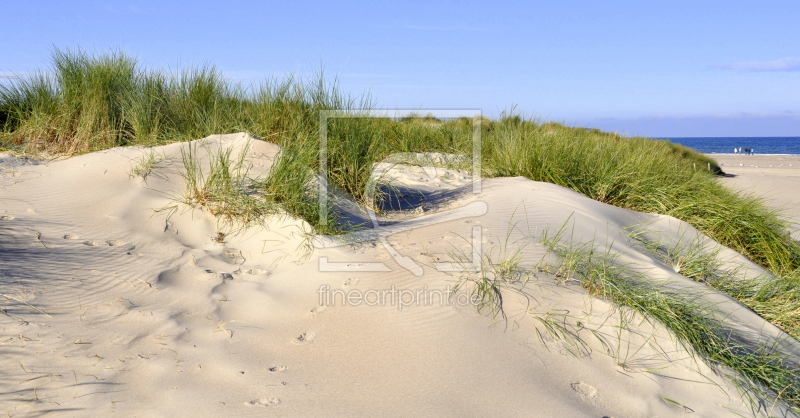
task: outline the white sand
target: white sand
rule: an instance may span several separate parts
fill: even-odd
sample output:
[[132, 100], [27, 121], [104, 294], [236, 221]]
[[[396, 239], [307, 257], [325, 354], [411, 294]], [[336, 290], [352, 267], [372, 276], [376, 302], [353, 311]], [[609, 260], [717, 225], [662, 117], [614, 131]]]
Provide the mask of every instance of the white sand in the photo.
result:
[[774, 155], [757, 155], [709, 154], [709, 157], [716, 159], [723, 170], [730, 176], [723, 179], [724, 184], [744, 192], [764, 198], [765, 202], [777, 208], [787, 217], [796, 224], [792, 234], [793, 238], [800, 240], [800, 156]]
[[[731, 299], [683, 277], [632, 242], [624, 226], [645, 225], [663, 240], [693, 239], [697, 231], [676, 219], [633, 212], [596, 202], [558, 186], [516, 178], [484, 180], [480, 196], [463, 191], [463, 173], [400, 165], [388, 170], [399, 182], [431, 191], [429, 200], [448, 198], [424, 207], [427, 213], [394, 217], [402, 222], [371, 233], [385, 238], [393, 253], [380, 240], [338, 247], [329, 239], [314, 240], [323, 248], [310, 249], [306, 223], [285, 216], [271, 218], [267, 228], [253, 228], [215, 243], [219, 223], [207, 212], [182, 206], [171, 216], [154, 210], [176, 205], [170, 197], [182, 193], [180, 143], [155, 149], [166, 157], [146, 180], [128, 175], [132, 162], [145, 152], [140, 148], [118, 148], [40, 165], [27, 165], [3, 156], [0, 197], [0, 300], [0, 411], [11, 416], [303, 416], [671, 416], [692, 411], [698, 416], [752, 415], [733, 381], [692, 357], [663, 327], [593, 297], [573, 281], [560, 280], [533, 268], [543, 257], [554, 260], [534, 238], [567, 224], [566, 238], [575, 243], [592, 242], [619, 255], [619, 262], [647, 272], [647, 279], [698, 294], [716, 306], [734, 332], [750, 344], [769, 343], [786, 336]], [[455, 252], [471, 258], [471, 233], [476, 225], [481, 232], [481, 253], [498, 263], [516, 252], [533, 275], [525, 289], [530, 298], [506, 291], [508, 322], [479, 315], [473, 306], [458, 306], [463, 296], [442, 304], [438, 295], [457, 282], [458, 274], [438, 271], [434, 263], [452, 261]], [[344, 306], [340, 295], [332, 305], [330, 292], [343, 290], [374, 304], [380, 290], [432, 292], [433, 302], [401, 307], [397, 300], [412, 302], [409, 292], [385, 298], [383, 306]], [[256, 140], [248, 156], [256, 171], [268, 170], [278, 147]], [[204, 143], [242, 146], [246, 134], [209, 137]], [[555, 338], [544, 324], [562, 326], [587, 344]], [[743, 263], [751, 277], [765, 272], [729, 250], [723, 254], [734, 263]], [[756, 415], [782, 414], [782, 405], [766, 404]], [[370, 263], [381, 263], [391, 271], [369, 272]], [[320, 266], [330, 269], [363, 269], [359, 271], [322, 272]], [[476, 209], [470, 217], [458, 211]], [[787, 352], [798, 348], [786, 341]]]

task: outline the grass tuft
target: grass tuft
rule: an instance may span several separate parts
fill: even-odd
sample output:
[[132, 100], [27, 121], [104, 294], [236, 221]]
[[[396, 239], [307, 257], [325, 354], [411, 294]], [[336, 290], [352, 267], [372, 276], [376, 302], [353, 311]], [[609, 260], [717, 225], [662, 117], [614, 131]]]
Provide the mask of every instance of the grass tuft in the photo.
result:
[[203, 161], [199, 154], [198, 146], [195, 142], [181, 148], [183, 168], [182, 175], [185, 185], [184, 192], [179, 200], [187, 206], [204, 208], [214, 215], [222, 219], [225, 224], [232, 227], [244, 227], [254, 224], [264, 224], [267, 215], [275, 213], [275, 208], [254, 192], [254, 186], [260, 181], [249, 176], [250, 166], [246, 159], [246, 155], [250, 147], [249, 143], [242, 147], [238, 155], [233, 159], [233, 147], [225, 148], [220, 146], [216, 149], [204, 145], [204, 150], [208, 156], [208, 169], [204, 168]]
[[159, 155], [155, 150], [151, 148], [143, 152], [139, 158], [133, 160], [129, 173], [129, 177], [141, 177], [146, 182], [153, 169], [163, 160], [163, 156]]

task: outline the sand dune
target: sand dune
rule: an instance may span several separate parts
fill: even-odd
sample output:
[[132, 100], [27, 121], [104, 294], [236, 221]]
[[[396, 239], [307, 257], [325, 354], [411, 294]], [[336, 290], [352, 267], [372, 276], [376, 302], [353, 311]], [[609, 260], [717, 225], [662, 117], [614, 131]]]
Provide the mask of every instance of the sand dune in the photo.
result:
[[[800, 356], [799, 344], [731, 298], [684, 277], [629, 237], [633, 226], [664, 242], [699, 239], [710, 248], [717, 246], [687, 224], [670, 217], [633, 212], [600, 203], [563, 188], [522, 178], [484, 179], [481, 194], [472, 194], [465, 172], [397, 164], [382, 169], [407, 191], [424, 191], [423, 209], [383, 214], [377, 228], [339, 238], [310, 236], [307, 223], [287, 216], [273, 216], [264, 227], [254, 227], [232, 234], [208, 211], [175, 203], [183, 191], [181, 143], [153, 149], [162, 158], [145, 179], [129, 172], [148, 151], [138, 147], [112, 149], [62, 160], [33, 164], [3, 155], [0, 197], [0, 302], [0, 411], [12, 416], [312, 416], [671, 416], [688, 412], [708, 416], [787, 414], [782, 404], [752, 405], [735, 385], [736, 374], [710, 368], [692, 355], [662, 325], [593, 297], [574, 281], [552, 275], [536, 266], [557, 261], [537, 239], [562, 227], [564, 244], [594, 243], [599, 251], [617, 254], [617, 262], [645, 273], [646, 280], [696, 295], [711, 306], [743, 344], [779, 344], [785, 353]], [[448, 298], [445, 294], [465, 273], [453, 271], [479, 261], [486, 269], [519, 255], [520, 266], [512, 272], [529, 280], [503, 300], [507, 320], [480, 314], [463, 290]], [[279, 147], [244, 134], [217, 135], [196, 142], [200, 150], [251, 145], [247, 154], [255, 175], [268, 171]], [[733, 251], [722, 248], [722, 256], [749, 278], [769, 274]]]

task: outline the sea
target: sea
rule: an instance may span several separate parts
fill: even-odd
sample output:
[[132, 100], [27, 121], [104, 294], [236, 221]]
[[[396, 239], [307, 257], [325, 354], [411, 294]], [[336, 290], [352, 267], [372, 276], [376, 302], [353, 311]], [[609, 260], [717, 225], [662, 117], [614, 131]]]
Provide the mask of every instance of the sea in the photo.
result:
[[750, 148], [754, 154], [770, 154], [793, 155], [800, 155], [800, 137], [675, 137], [673, 138], [655, 138], [658, 139], [666, 139], [674, 143], [680, 144], [698, 151], [702, 153], [714, 153], [733, 154], [735, 148]]

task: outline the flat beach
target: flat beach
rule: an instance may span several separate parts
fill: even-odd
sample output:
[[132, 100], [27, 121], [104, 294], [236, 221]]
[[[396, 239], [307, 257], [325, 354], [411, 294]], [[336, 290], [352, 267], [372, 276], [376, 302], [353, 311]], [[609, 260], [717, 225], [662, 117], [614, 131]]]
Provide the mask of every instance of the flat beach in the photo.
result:
[[778, 155], [747, 155], [725, 154], [708, 154], [708, 156], [715, 159], [728, 176], [722, 179], [723, 184], [743, 192], [761, 197], [770, 205], [778, 209], [785, 215], [798, 224], [794, 226], [793, 236], [796, 240], [800, 240], [800, 194], [800, 156]]
[[[486, 179], [476, 194], [467, 172], [397, 164], [384, 173], [411, 187], [454, 191], [436, 204], [346, 240], [310, 236], [307, 223], [283, 214], [272, 216], [267, 225], [220, 233], [219, 220], [203, 209], [178, 204], [184, 187], [181, 171], [181, 143], [148, 149], [140, 147], [115, 148], [60, 160], [33, 162], [3, 154], [0, 190], [0, 308], [0, 411], [8, 416], [513, 416], [604, 417], [676, 416], [691, 412], [700, 417], [788, 415], [784, 404], [754, 401], [741, 391], [735, 372], [703, 363], [658, 322], [589, 294], [577, 281], [558, 272], [557, 261], [541, 243], [564, 225], [563, 245], [590, 243], [601, 253], [613, 253], [615, 262], [647, 272], [634, 277], [650, 285], [669, 286], [711, 304], [730, 332], [752, 346], [776, 345], [795, 359], [800, 351], [795, 340], [733, 299], [679, 274], [679, 269], [649, 254], [630, 234], [632, 226], [647, 226], [643, 235], [671, 241], [700, 240], [751, 277], [766, 274], [762, 268], [699, 234], [689, 225], [672, 217], [634, 212], [598, 202], [561, 187], [520, 177]], [[800, 158], [716, 156], [731, 176], [723, 182], [765, 196], [771, 203], [792, 206], [800, 183]], [[268, 171], [279, 147], [241, 133], [195, 140], [199, 151], [224, 147], [244, 151], [255, 172]], [[468, 290], [485, 277], [512, 276], [515, 288], [505, 291], [502, 316], [479, 309]], [[153, 149], [158, 156], [145, 176], [135, 168]]]

